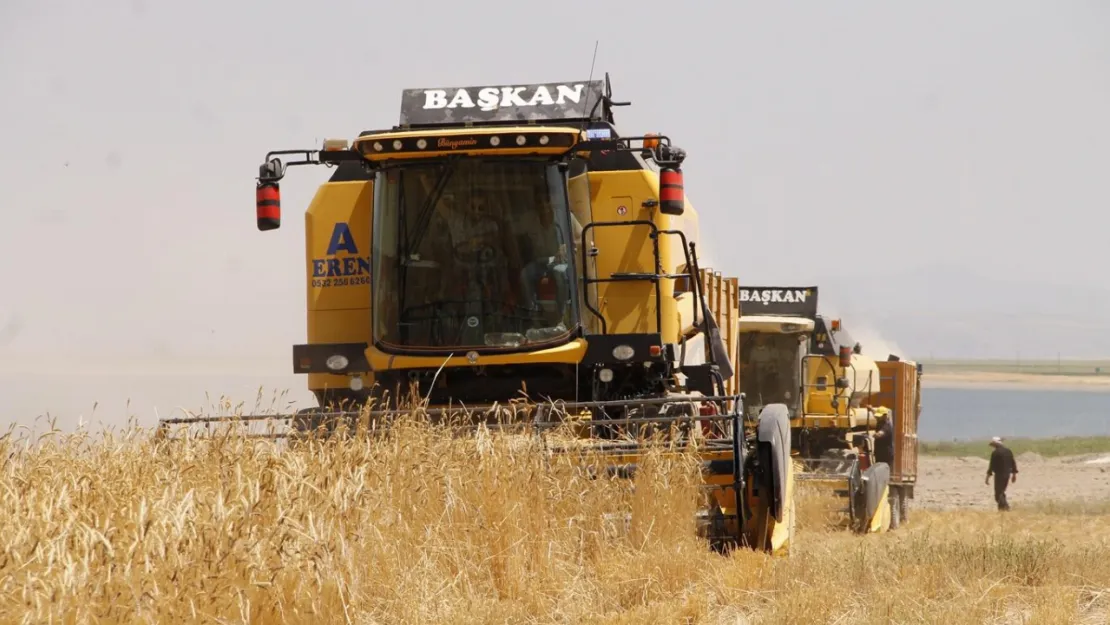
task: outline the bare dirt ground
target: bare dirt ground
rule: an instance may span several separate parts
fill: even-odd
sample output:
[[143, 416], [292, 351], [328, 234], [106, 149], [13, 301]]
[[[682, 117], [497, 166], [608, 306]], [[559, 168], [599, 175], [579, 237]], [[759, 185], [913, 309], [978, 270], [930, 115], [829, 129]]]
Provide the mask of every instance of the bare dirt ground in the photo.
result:
[[[1107, 505], [1110, 500], [1110, 455], [1093, 455], [1047, 459], [1031, 452], [1017, 455], [1018, 479], [1007, 489], [1007, 497], [1012, 507], [1017, 508], [1027, 503], [1064, 502], [1075, 504]], [[994, 507], [993, 486], [984, 483], [988, 463], [985, 459], [973, 457], [943, 457], [921, 456], [919, 460], [920, 476], [913, 503], [915, 507], [935, 509], [990, 509]]]

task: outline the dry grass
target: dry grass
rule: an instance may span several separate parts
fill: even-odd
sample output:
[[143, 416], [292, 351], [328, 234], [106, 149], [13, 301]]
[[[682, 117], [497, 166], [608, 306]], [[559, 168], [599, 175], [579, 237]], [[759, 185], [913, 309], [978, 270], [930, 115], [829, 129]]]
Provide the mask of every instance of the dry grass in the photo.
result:
[[[1005, 442], [1015, 455], [1034, 453], [1046, 458], [1110, 453], [1110, 436], [1088, 436], [1090, 437], [1008, 438]], [[988, 439], [980, 440], [948, 441], [921, 441], [919, 449], [921, 454], [952, 457], [977, 457], [988, 459], [993, 450], [988, 444]]]
[[[687, 459], [652, 459], [632, 483], [589, 479], [528, 441], [489, 435], [467, 443], [416, 423], [406, 423], [387, 440], [310, 443], [300, 450], [245, 438], [157, 443], [137, 429], [100, 438], [53, 436], [32, 445], [9, 438], [0, 443], [0, 622], [438, 623], [547, 622], [576, 623], [1070, 623], [1105, 617], [1110, 583], [1110, 518], [1043, 509], [998, 513], [915, 511], [910, 525], [888, 535], [860, 537], [829, 529], [828, 502], [808, 495], [800, 514], [796, 555], [786, 560], [743, 551], [727, 558], [710, 553], [693, 535], [692, 465]], [[605, 514], [632, 511], [631, 527], [606, 521]]]

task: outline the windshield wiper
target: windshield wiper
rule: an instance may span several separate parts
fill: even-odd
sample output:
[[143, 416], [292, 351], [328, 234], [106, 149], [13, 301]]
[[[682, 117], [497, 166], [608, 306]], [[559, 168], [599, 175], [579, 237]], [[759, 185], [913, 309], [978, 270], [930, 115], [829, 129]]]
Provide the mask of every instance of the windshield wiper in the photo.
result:
[[421, 207], [412, 231], [412, 239], [408, 243], [406, 251], [418, 249], [420, 243], [427, 232], [435, 207], [443, 193], [450, 177], [457, 168], [457, 161], [453, 160], [445, 163], [444, 168], [437, 178], [432, 190]]
[[[408, 262], [427, 229], [434, 208], [444, 190], [447, 180], [455, 168], [455, 161], [448, 161], [436, 179], [432, 191], [425, 200], [418, 213], [416, 221], [409, 236], [410, 231], [408, 225], [408, 205], [405, 199], [405, 188], [403, 171], [400, 177], [399, 202], [399, 210], [398, 215], [401, 232], [400, 236], [402, 247], [397, 269], [399, 274], [398, 281], [398, 306], [402, 306], [406, 301], [407, 286]], [[408, 337], [406, 332], [403, 336], [406, 342]]]

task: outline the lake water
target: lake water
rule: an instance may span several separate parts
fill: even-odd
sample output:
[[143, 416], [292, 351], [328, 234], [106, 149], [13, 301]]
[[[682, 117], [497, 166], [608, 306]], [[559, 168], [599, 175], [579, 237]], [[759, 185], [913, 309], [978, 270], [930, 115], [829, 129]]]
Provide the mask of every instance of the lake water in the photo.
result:
[[919, 426], [920, 440], [982, 439], [997, 435], [1003, 437], [1110, 436], [1110, 392], [1103, 391], [1077, 390], [954, 388], [923, 388], [922, 410]]
[[[82, 418], [94, 430], [104, 426], [122, 427], [131, 415], [142, 425], [153, 426], [159, 417], [183, 416], [182, 408], [200, 412], [224, 395], [234, 402], [244, 402], [246, 411], [273, 406], [276, 395], [286, 393], [277, 403], [278, 408], [292, 408], [315, 405], [302, 376], [272, 373], [257, 375], [240, 374], [208, 375], [189, 372], [172, 374], [160, 373], [59, 375], [0, 373], [0, 427], [5, 431], [11, 422], [31, 426], [39, 415], [50, 414], [62, 430], [72, 430]], [[920, 440], [981, 439], [996, 435], [1007, 437], [1032, 437], [1110, 435], [1110, 392], [1036, 389], [925, 388], [920, 426]], [[257, 400], [260, 387], [263, 397]]]

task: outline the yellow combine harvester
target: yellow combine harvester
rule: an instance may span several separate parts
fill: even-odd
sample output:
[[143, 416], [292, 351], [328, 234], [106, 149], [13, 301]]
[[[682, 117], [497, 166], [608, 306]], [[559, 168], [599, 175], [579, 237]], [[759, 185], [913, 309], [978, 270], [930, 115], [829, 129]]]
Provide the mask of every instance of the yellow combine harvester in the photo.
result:
[[[738, 282], [697, 266], [698, 215], [685, 197], [681, 165], [686, 155], [665, 136], [620, 137], [613, 122], [611, 91], [607, 75], [604, 81], [404, 90], [399, 126], [362, 132], [354, 141], [327, 140], [321, 150], [271, 151], [260, 168], [257, 186], [257, 227], [265, 232], [281, 226], [280, 183], [290, 165], [323, 164], [336, 167], [306, 210], [307, 343], [293, 346], [293, 371], [304, 374], [320, 406], [285, 416], [295, 432], [331, 428], [335, 422], [366, 419], [385, 424], [416, 397], [423, 402], [422, 412], [438, 419], [464, 413], [476, 424], [515, 419], [541, 435], [568, 421], [583, 421], [579, 443], [560, 448], [565, 454], [587, 442], [611, 474], [631, 475], [648, 444], [627, 434], [648, 425], [687, 428], [671, 434], [671, 440], [698, 441], [707, 496], [700, 517], [699, 529], [715, 546], [741, 544], [775, 552], [789, 547], [794, 518], [790, 425], [785, 405], [769, 405], [745, 422], [734, 364], [737, 352]], [[165, 420], [162, 425], [223, 420], [224, 416]], [[239, 421], [273, 420], [274, 414], [235, 417]]]
[[[756, 413], [769, 402], [786, 404], [790, 413], [792, 452], [803, 468], [795, 478], [811, 486], [825, 487], [848, 500], [846, 510], [850, 526], [861, 533], [892, 530], [908, 519], [907, 499], [912, 499], [917, 472], [917, 426], [920, 413], [920, 366], [890, 355], [886, 361], [876, 361], [865, 353], [842, 327], [840, 320], [827, 320], [817, 313], [818, 288], [810, 287], [741, 287], [740, 355], [738, 367], [747, 410]], [[893, 458], [876, 457], [878, 424], [883, 416], [892, 419]]]

